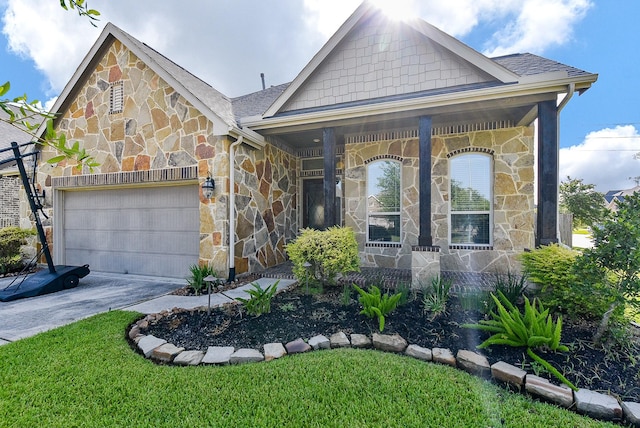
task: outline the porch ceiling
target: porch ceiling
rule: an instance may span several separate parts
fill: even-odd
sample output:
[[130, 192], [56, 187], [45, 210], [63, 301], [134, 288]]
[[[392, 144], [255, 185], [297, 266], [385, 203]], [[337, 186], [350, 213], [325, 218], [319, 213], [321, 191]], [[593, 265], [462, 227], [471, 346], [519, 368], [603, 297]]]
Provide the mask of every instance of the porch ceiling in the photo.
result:
[[322, 128], [333, 127], [336, 133], [338, 143], [343, 143], [345, 135], [373, 133], [388, 130], [417, 128], [419, 116], [431, 115], [433, 128], [438, 127], [500, 121], [508, 121], [517, 125], [529, 125], [536, 116], [537, 103], [545, 97], [537, 97], [535, 101], [529, 100], [525, 102], [515, 99], [506, 99], [483, 103], [481, 108], [470, 106], [452, 106], [435, 111], [428, 109], [408, 111], [401, 111], [385, 114], [342, 119], [337, 117], [328, 120], [309, 123], [297, 123], [293, 125], [261, 130], [257, 131], [264, 136], [277, 136], [292, 148], [301, 149], [322, 147]]

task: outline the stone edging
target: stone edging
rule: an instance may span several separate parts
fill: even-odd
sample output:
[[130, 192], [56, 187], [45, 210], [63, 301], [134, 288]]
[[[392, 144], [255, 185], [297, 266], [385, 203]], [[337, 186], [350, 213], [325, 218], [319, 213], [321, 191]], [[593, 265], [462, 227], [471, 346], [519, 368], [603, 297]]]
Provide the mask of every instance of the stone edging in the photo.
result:
[[640, 403], [632, 402], [619, 402], [615, 397], [585, 389], [574, 391], [564, 385], [559, 386], [510, 364], [500, 361], [490, 366], [486, 357], [468, 350], [459, 350], [455, 357], [449, 349], [439, 348], [430, 349], [407, 343], [405, 339], [398, 335], [387, 335], [375, 333], [370, 337], [362, 334], [351, 334], [349, 338], [344, 332], [335, 333], [328, 338], [323, 335], [314, 336], [306, 342], [300, 338], [286, 344], [278, 343], [271, 343], [263, 345], [263, 353], [255, 349], [238, 349], [222, 346], [209, 346], [207, 352], [192, 350], [186, 350], [152, 335], [141, 335], [141, 329], [165, 315], [166, 311], [158, 314], [150, 314], [134, 323], [128, 331], [128, 336], [135, 344], [139, 352], [149, 359], [164, 363], [184, 366], [238, 364], [253, 362], [271, 361], [289, 354], [294, 354], [317, 350], [337, 348], [371, 348], [388, 352], [401, 353], [417, 359], [457, 367], [471, 374], [487, 380], [492, 379], [500, 383], [515, 387], [543, 400], [596, 419], [617, 422], [624, 421], [632, 426], [640, 428]]

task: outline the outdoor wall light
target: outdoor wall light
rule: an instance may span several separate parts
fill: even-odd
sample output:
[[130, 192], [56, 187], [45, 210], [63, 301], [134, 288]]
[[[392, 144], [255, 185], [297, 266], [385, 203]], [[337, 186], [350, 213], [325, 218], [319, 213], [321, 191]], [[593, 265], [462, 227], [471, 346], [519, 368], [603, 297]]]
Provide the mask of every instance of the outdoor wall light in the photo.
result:
[[202, 185], [202, 189], [203, 195], [206, 199], [212, 199], [214, 192], [215, 188], [215, 184], [213, 180], [209, 174]]

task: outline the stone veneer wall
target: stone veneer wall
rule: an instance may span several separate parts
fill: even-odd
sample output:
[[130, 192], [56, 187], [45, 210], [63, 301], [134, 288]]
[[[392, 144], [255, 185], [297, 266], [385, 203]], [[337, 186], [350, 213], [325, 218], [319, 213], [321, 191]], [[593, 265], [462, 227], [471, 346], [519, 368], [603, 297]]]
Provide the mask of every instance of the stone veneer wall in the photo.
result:
[[[534, 150], [533, 127], [516, 127], [496, 130], [470, 132], [458, 134], [432, 137], [432, 193], [433, 245], [441, 247], [441, 269], [447, 271], [500, 272], [517, 272], [521, 267], [515, 256], [527, 248], [533, 248], [535, 244], [534, 169], [535, 165]], [[493, 186], [493, 249], [451, 249], [448, 244], [449, 184], [449, 168], [447, 156], [466, 151], [493, 152], [494, 181]]]
[[[134, 171], [158, 170], [196, 165], [200, 182], [210, 173], [216, 184], [215, 197], [210, 201], [200, 197], [200, 263], [207, 263], [220, 272], [227, 272], [226, 231], [228, 227], [228, 140], [213, 135], [227, 131], [214, 129], [213, 123], [203, 115], [136, 56], [116, 39], [78, 92], [69, 108], [57, 122], [57, 130], [65, 133], [70, 141], [78, 141], [101, 165], [93, 171], [80, 168], [72, 161], [62, 161], [56, 167], [46, 164], [46, 160], [57, 154], [48, 147], [43, 147], [43, 161], [40, 165], [38, 181], [47, 191], [48, 215], [52, 216], [51, 208], [51, 178], [93, 174], [119, 174]], [[109, 114], [110, 83], [123, 81], [124, 95], [124, 107], [121, 113]], [[47, 236], [51, 240], [51, 227], [48, 221]]]
[[20, 176], [4, 176], [0, 178], [0, 228], [15, 226], [19, 226], [20, 215], [19, 214], [20, 205], [19, 190], [21, 186]]
[[236, 220], [236, 234], [235, 259], [236, 273], [255, 272], [282, 263], [286, 260], [285, 244], [296, 236], [298, 231], [297, 217], [297, 178], [299, 174], [299, 162], [297, 157], [287, 151], [284, 147], [280, 148], [272, 142], [266, 145], [263, 150], [254, 150], [241, 146], [236, 153]]
[[[417, 245], [418, 235], [419, 190], [418, 179], [419, 154], [418, 139], [400, 138], [393, 140], [379, 141], [360, 143], [345, 143], [345, 226], [350, 227], [354, 230], [359, 247], [361, 266], [366, 267], [379, 267], [407, 269], [411, 268], [411, 251], [412, 245]], [[401, 161], [402, 200], [401, 215], [401, 236], [400, 243], [366, 243], [367, 229], [367, 188], [366, 184], [367, 172], [367, 164], [377, 159], [393, 159]]]
[[[518, 127], [504, 129], [478, 131], [432, 137], [432, 223], [433, 245], [440, 247], [440, 268], [445, 271], [502, 272], [520, 270], [515, 256], [527, 248], [533, 248], [535, 228], [533, 127]], [[355, 138], [346, 144], [345, 203], [345, 225], [354, 228], [359, 246], [362, 266], [372, 266], [398, 268], [411, 268], [412, 247], [418, 244], [419, 224], [419, 168], [417, 132], [394, 133], [390, 132], [376, 138]], [[449, 167], [447, 155], [475, 150], [493, 153], [494, 166], [493, 245], [491, 249], [467, 248], [450, 248], [448, 240], [449, 202]], [[385, 243], [366, 243], [366, 164], [374, 160], [384, 158], [402, 160], [402, 171], [401, 244]]]

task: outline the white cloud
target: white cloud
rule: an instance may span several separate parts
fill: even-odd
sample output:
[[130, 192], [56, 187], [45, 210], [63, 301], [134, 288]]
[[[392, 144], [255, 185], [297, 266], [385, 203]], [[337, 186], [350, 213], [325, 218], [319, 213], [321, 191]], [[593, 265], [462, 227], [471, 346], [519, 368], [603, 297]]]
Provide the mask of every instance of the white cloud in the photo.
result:
[[521, 3], [521, 7], [515, 20], [510, 20], [504, 28], [496, 32], [487, 44], [486, 55], [493, 56], [523, 52], [541, 53], [549, 47], [562, 45], [571, 40], [574, 26], [583, 18], [592, 4], [589, 0], [527, 0]]
[[640, 159], [635, 159], [634, 154], [640, 151], [640, 135], [637, 129], [632, 125], [626, 125], [613, 128], [607, 128], [589, 133], [581, 144], [560, 150], [560, 176], [562, 181], [568, 177], [582, 179], [587, 184], [594, 184], [597, 190], [604, 193], [610, 190], [619, 190], [634, 187], [635, 183], [629, 178], [640, 175]]
[[[58, 94], [73, 74], [106, 23], [110, 21], [208, 82], [226, 95], [236, 96], [260, 90], [260, 73], [265, 73], [268, 86], [291, 81], [326, 41], [360, 4], [360, 0], [247, 0], [219, 1], [197, 0], [187, 3], [164, 0], [113, 0], [91, 3], [102, 13], [96, 29], [73, 12], [65, 12], [55, 0], [7, 0], [2, 29], [13, 51], [32, 59], [49, 80], [51, 88], [49, 96]], [[494, 54], [508, 51], [527, 50], [539, 53], [549, 46], [568, 42], [574, 27], [590, 7], [590, 0], [408, 0], [375, 0], [406, 9], [456, 37], [468, 36], [474, 29], [483, 28], [483, 34], [493, 35], [486, 46]]]

